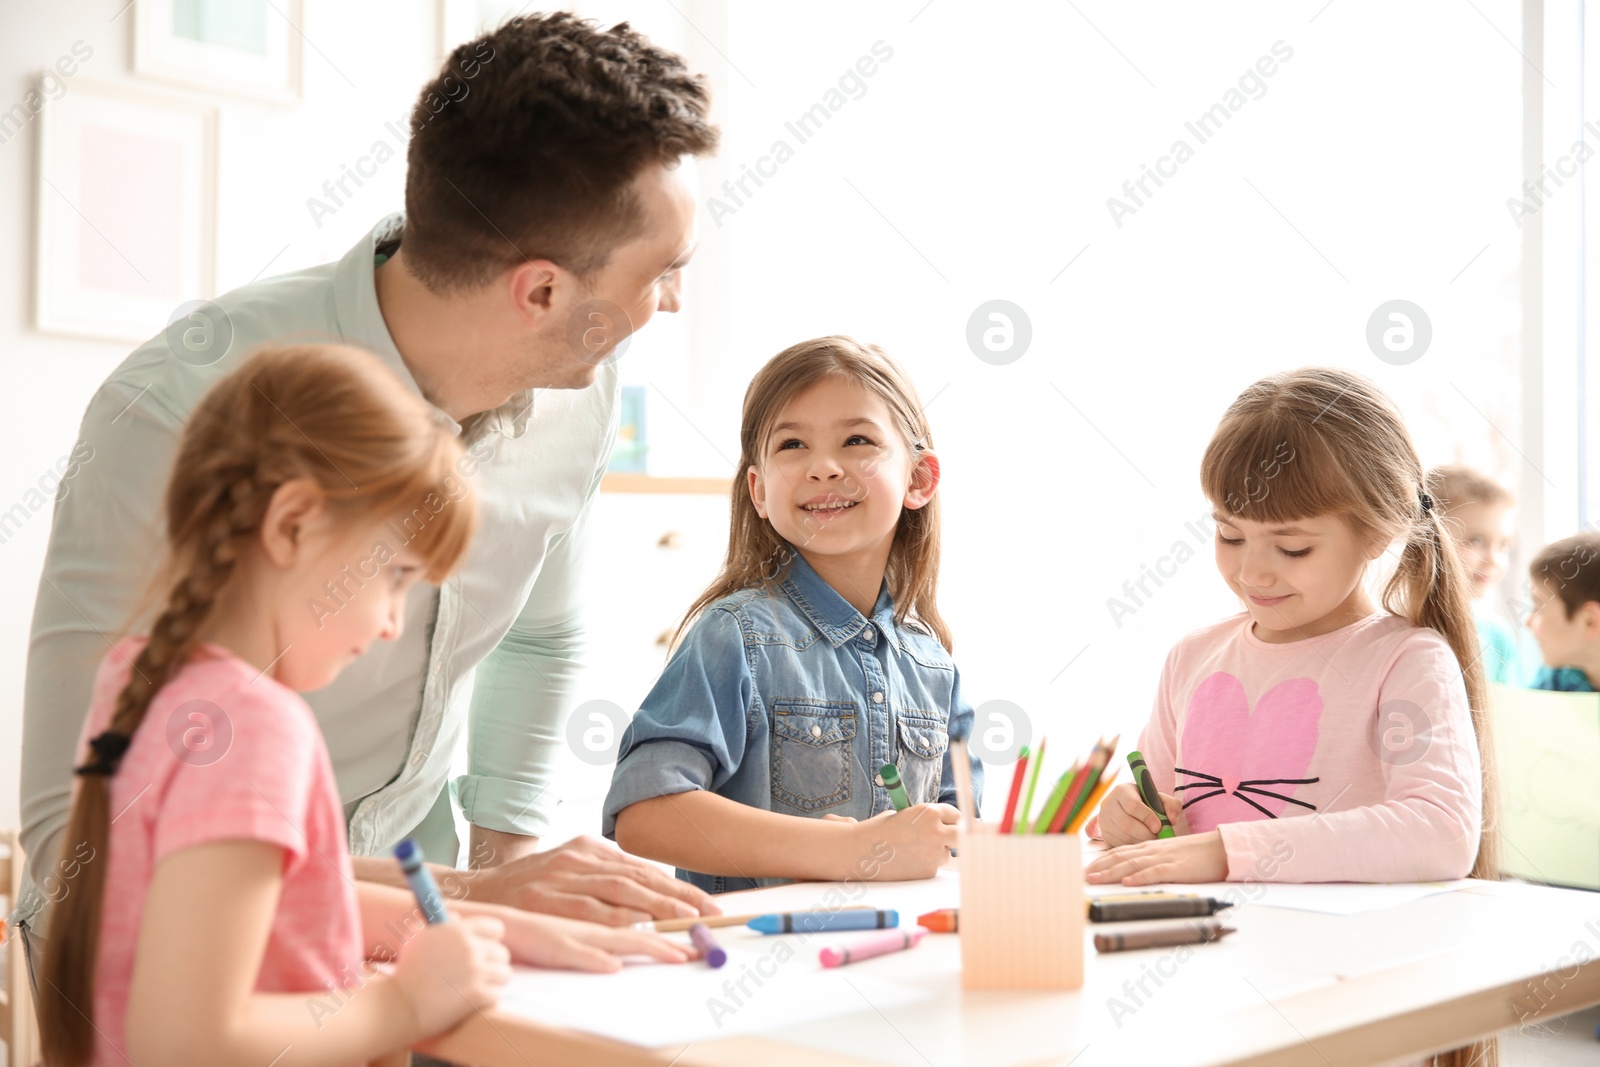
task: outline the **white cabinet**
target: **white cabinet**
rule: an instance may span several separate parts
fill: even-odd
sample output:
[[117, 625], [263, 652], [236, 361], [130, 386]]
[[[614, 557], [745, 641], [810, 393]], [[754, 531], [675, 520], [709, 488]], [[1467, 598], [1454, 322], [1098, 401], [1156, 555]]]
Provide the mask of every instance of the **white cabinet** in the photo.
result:
[[580, 700], [607, 699], [632, 712], [651, 687], [665, 662], [669, 647], [665, 639], [676, 627], [689, 606], [716, 576], [726, 552], [729, 502], [726, 495], [656, 492], [602, 492], [596, 497], [588, 527], [589, 543], [585, 580], [585, 605], [590, 641]]
[[[651, 491], [603, 491], [597, 495], [589, 521], [584, 601], [588, 632], [586, 665], [575, 690], [575, 704], [604, 699], [631, 715], [658, 678], [670, 649], [666, 642], [690, 605], [717, 575], [727, 549], [729, 501], [726, 492], [706, 492], [706, 482], [659, 479], [623, 479], [613, 476], [608, 482], [628, 487], [651, 487]], [[610, 783], [611, 767], [595, 767], [569, 754], [561, 784], [563, 801], [551, 843], [579, 834], [599, 835], [601, 802]], [[698, 492], [662, 492], [656, 486], [699, 488]]]

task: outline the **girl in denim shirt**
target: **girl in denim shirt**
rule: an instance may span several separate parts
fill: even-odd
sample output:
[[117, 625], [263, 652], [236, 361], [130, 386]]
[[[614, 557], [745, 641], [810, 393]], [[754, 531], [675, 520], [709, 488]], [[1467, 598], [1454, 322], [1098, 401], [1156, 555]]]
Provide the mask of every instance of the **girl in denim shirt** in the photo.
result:
[[[743, 491], [735, 491], [728, 555], [719, 577], [687, 613], [674, 655], [625, 734], [604, 812], [603, 832], [629, 852], [678, 866], [678, 876], [714, 893], [785, 880], [910, 879], [932, 876], [957, 842], [950, 740], [967, 738], [974, 719], [949, 652], [951, 637], [934, 603], [939, 559], [938, 463], [915, 389], [901, 369], [876, 347], [835, 335], [805, 342], [781, 352], [759, 372], [746, 393], [741, 431]], [[897, 814], [877, 774], [884, 763], [896, 764], [912, 805]], [[974, 788], [981, 791], [982, 763], [972, 760]]]

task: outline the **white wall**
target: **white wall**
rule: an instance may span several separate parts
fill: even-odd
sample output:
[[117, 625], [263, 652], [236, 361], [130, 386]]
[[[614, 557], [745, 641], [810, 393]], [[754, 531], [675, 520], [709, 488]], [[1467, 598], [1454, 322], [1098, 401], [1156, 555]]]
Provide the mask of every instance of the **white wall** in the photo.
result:
[[[1003, 698], [1021, 706], [1061, 759], [1119, 728], [1127, 749], [1148, 714], [1162, 657], [1178, 635], [1234, 611], [1205, 546], [1119, 628], [1105, 602], [1181, 541], [1197, 547], [1185, 524], [1208, 510], [1197, 483], [1200, 455], [1226, 404], [1259, 375], [1318, 362], [1369, 374], [1402, 405], [1426, 462], [1468, 461], [1517, 484], [1540, 475], [1519, 460], [1518, 275], [1521, 236], [1504, 203], [1519, 191], [1520, 56], [1506, 40], [1520, 37], [1517, 2], [1456, 3], [1032, 4], [873, 3], [819, 0], [800, 13], [786, 5], [734, 4], [716, 66], [728, 138], [718, 166], [736, 176], [786, 138], [795, 154], [718, 225], [702, 212], [706, 252], [730, 260], [721, 344], [702, 351], [707, 437], [731, 442], [741, 391], [757, 365], [790, 343], [819, 333], [848, 332], [884, 344], [918, 379], [945, 466], [945, 553], [941, 601], [974, 702]], [[1368, 315], [1393, 297], [1418, 302], [1433, 320], [1432, 349], [1409, 367], [1381, 363], [1363, 340]], [[1032, 348], [1008, 367], [981, 363], [964, 339], [969, 314], [994, 297], [1022, 305], [1033, 323]], [[1281, 39], [1294, 53], [1206, 144], [1184, 130]], [[881, 39], [894, 54], [804, 145], [786, 128]], [[1106, 204], [1181, 137], [1196, 151], [1119, 229]]]

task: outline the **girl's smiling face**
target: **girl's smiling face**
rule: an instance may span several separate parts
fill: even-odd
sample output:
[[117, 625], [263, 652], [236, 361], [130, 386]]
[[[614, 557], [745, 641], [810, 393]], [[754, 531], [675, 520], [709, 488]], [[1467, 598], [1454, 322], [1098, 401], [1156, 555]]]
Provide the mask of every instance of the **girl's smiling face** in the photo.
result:
[[763, 443], [761, 458], [747, 472], [748, 487], [756, 512], [809, 559], [819, 556], [845, 558], [880, 567], [885, 566], [902, 508], [921, 508], [931, 499], [938, 480], [938, 464], [931, 452], [912, 451], [883, 399], [847, 378], [831, 376], [806, 389], [785, 406]]
[[1362, 541], [1342, 516], [1330, 514], [1281, 522], [1264, 523], [1229, 515], [1218, 509], [1213, 516], [1216, 522], [1215, 558], [1220, 574], [1246, 607], [1253, 620], [1255, 636], [1268, 643], [1286, 643], [1327, 633], [1370, 615], [1375, 609], [1361, 582], [1368, 564], [1382, 554], [1383, 544]]

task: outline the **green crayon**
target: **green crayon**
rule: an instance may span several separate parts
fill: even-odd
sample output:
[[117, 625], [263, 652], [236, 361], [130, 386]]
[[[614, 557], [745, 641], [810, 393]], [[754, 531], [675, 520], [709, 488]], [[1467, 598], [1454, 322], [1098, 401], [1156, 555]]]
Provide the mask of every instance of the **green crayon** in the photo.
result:
[[1167, 815], [1152, 777], [1141, 754], [1136, 750], [1128, 752], [1128, 760], [1142, 801], [1160, 818], [1161, 828], [1157, 835], [1158, 839], [1172, 838], [1176, 836]]
[[910, 806], [909, 798], [904, 788], [896, 766], [891, 763], [883, 765], [880, 771], [880, 778], [896, 811], [902, 811]]

